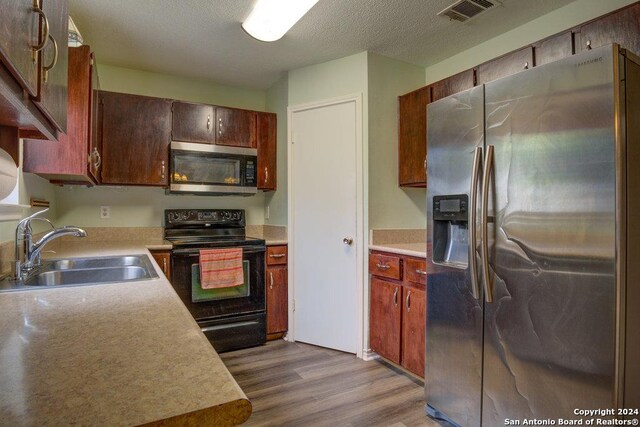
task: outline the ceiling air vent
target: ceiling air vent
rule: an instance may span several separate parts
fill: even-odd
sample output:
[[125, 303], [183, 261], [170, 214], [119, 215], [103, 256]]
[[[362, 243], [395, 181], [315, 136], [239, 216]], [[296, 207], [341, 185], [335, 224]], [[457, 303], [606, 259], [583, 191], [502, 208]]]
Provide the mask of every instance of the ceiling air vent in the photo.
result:
[[461, 22], [466, 22], [493, 7], [499, 4], [497, 0], [459, 0], [437, 14], [440, 16], [449, 17], [447, 18]]

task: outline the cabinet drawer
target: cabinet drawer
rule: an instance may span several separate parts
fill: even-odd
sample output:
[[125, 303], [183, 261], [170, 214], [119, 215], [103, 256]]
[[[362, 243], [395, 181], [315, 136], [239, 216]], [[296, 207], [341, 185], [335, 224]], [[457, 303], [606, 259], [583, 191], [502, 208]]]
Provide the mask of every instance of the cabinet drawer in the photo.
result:
[[394, 279], [401, 280], [400, 257], [380, 254], [376, 253], [369, 254], [369, 270], [372, 275]]
[[283, 246], [267, 246], [267, 265], [287, 265], [287, 246], [281, 245]]
[[420, 284], [426, 284], [426, 260], [419, 259], [415, 258], [405, 258], [405, 279], [408, 281]]

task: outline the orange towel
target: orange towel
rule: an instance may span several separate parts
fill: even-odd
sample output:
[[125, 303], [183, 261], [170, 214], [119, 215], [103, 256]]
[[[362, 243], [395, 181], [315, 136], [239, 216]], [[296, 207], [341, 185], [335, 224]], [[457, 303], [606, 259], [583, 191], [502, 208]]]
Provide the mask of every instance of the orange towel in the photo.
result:
[[224, 249], [214, 249], [200, 250], [200, 280], [202, 289], [210, 289], [232, 287], [244, 284], [243, 265], [243, 252], [242, 248], [226, 248]]

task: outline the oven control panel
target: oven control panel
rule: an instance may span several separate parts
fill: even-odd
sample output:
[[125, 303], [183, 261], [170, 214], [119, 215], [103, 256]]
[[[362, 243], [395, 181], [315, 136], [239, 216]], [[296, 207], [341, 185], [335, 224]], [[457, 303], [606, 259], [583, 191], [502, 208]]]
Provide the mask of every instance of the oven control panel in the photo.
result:
[[244, 226], [244, 210], [216, 209], [177, 209], [175, 210], [165, 210], [165, 226], [199, 223], [218, 224], [235, 224], [239, 226]]

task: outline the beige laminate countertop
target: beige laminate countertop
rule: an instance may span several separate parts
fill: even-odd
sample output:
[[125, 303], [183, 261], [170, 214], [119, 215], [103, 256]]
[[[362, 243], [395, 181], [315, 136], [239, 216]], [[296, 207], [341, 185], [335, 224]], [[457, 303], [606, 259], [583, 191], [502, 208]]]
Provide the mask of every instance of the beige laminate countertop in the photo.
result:
[[[250, 403], [152, 258], [158, 278], [144, 281], [0, 293], [0, 420], [7, 425], [137, 425], [149, 423], [178, 423], [182, 425], [233, 425], [243, 423], [251, 413]], [[48, 257], [149, 254], [147, 247], [156, 248], [165, 246], [161, 241], [144, 244], [110, 242], [105, 244], [66, 243]]]
[[380, 251], [422, 258], [426, 258], [426, 243], [395, 243], [393, 244], [389, 243], [389, 244], [378, 245], [374, 245], [370, 244], [369, 247], [370, 250]]

